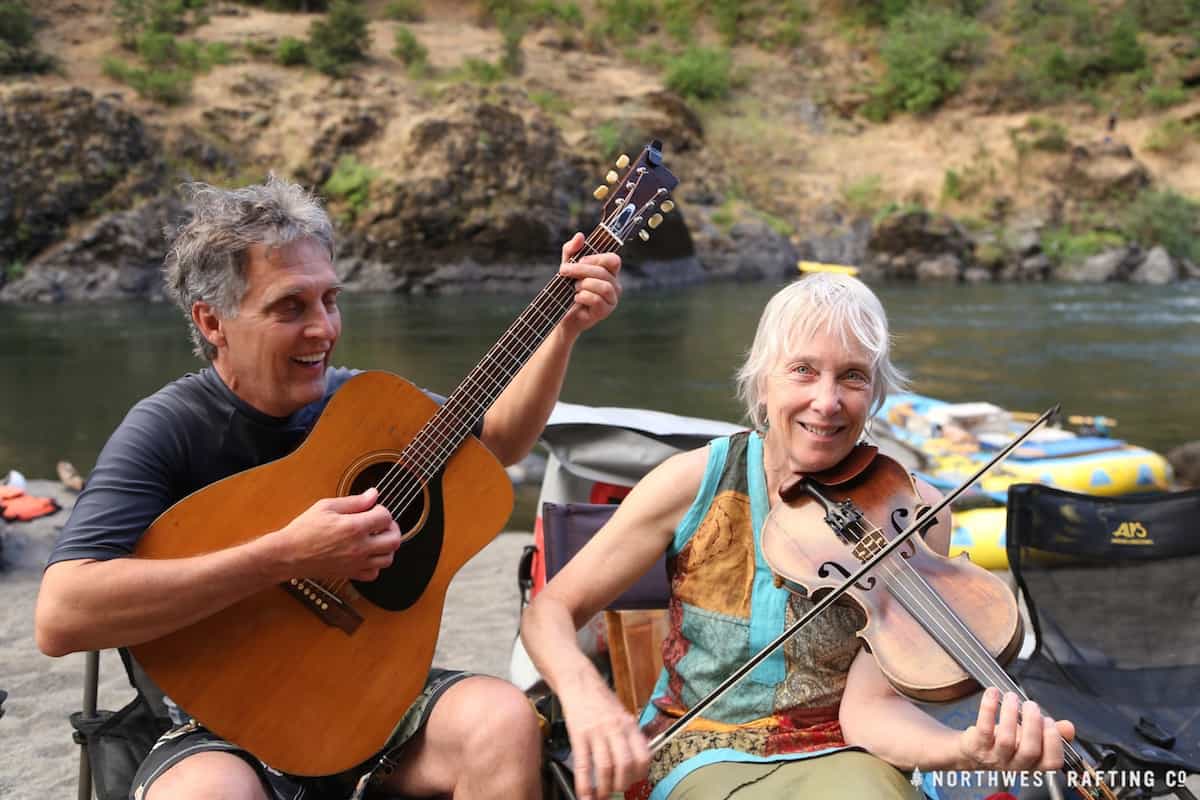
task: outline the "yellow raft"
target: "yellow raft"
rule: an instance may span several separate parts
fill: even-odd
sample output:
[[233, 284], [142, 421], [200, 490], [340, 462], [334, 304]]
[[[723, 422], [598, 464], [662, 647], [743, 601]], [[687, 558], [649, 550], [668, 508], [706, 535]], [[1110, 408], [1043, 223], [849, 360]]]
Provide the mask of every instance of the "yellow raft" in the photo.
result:
[[1008, 566], [1005, 544], [1006, 540], [1006, 506], [979, 508], [961, 511], [955, 510], [952, 514], [952, 532], [949, 552], [952, 557], [965, 552], [973, 563], [990, 570], [1005, 570]]

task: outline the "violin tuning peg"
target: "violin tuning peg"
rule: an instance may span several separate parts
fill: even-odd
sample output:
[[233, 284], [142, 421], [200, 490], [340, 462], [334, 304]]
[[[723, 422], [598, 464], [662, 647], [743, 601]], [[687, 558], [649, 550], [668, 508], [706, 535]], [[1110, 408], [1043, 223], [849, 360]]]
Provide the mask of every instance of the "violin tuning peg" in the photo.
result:
[[660, 204], [660, 208], [663, 213], [668, 213], [672, 211], [675, 207], [673, 201], [669, 199]]
[[649, 241], [650, 237], [649, 232], [644, 229], [638, 231], [639, 238], [643, 241]]
[[659, 213], [655, 213], [648, 219], [647, 223], [648, 227], [652, 229], [656, 229], [663, 221], [663, 216]]
[[618, 169], [623, 169], [627, 167], [630, 162], [630, 157], [626, 154], [621, 154], [616, 161], [615, 164]]
[[593, 197], [598, 200], [602, 200], [606, 198], [609, 193], [609, 187], [605, 185], [599, 185], [593, 192]]
[[616, 171], [610, 170], [607, 174], [605, 178], [606, 182], [610, 184], [616, 183], [619, 177]]

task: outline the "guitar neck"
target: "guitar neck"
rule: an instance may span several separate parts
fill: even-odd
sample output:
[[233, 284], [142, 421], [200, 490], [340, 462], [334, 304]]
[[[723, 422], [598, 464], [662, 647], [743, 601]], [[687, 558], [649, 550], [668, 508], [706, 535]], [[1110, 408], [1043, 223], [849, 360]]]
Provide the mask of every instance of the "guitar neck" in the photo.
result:
[[[516, 319], [409, 444], [401, 458], [425, 477], [435, 474], [482, 419], [486, 412], [573, 305], [575, 289], [573, 280], [556, 274]], [[598, 226], [586, 240], [582, 253], [589, 254], [617, 251], [621, 243]]]

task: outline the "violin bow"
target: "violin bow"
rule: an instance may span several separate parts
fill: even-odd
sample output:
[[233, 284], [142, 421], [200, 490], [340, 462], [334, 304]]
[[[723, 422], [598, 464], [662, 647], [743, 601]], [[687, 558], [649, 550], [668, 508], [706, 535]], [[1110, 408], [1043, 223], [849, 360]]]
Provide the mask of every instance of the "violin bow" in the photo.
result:
[[1060, 412], [1062, 406], [1056, 405], [1041, 414], [1029, 427], [1001, 450], [963, 483], [921, 514], [917, 515], [911, 524], [867, 561], [838, 587], [831, 590], [812, 606], [810, 610], [725, 679], [722, 683], [683, 714], [649, 743], [650, 753], [656, 753], [678, 734], [699, 714], [723, 696], [764, 660], [839, 598], [862, 577], [888, 556], [925, 524], [926, 520], [937, 514], [967, 490], [987, 472], [1004, 459], [1042, 425]]

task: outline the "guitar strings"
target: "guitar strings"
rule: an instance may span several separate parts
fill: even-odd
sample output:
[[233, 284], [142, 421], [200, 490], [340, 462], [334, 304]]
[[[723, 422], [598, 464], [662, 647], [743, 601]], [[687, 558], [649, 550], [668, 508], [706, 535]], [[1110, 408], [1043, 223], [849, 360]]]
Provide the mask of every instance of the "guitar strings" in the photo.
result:
[[[501, 391], [512, 379], [535, 349], [569, 308], [575, 294], [574, 281], [556, 274], [530, 304], [453, 394], [402, 452], [400, 460], [391, 467], [379, 484], [382, 504], [389, 508], [397, 507], [402, 515], [422, 492], [426, 481], [457, 448], [471, 426], [454, 416], [454, 398], [461, 397], [474, 401], [477, 407], [491, 405], [485, 396], [489, 387], [480, 385], [479, 371], [490, 359], [506, 374], [503, 381], [493, 378], [494, 388]], [[599, 226], [585, 240], [580, 252], [586, 255], [613, 251], [622, 244], [605, 228]], [[434, 434], [440, 434], [446, 442], [442, 447], [443, 453], [436, 452], [425, 439], [434, 439]], [[419, 472], [428, 473], [414, 481], [405, 481], [406, 473], [402, 466], [415, 467]], [[393, 504], [392, 492], [406, 488], [405, 483], [412, 483], [407, 496], [399, 503]], [[532, 311], [542, 318], [541, 330], [525, 322], [525, 316]], [[498, 350], [516, 362], [511, 372], [495, 357]], [[325, 587], [337, 593], [347, 585], [348, 579], [340, 579]], [[541, 310], [547, 301], [557, 306], [557, 315], [546, 316]], [[513, 355], [510, 348], [514, 342], [525, 347], [525, 356]], [[532, 341], [522, 338], [518, 323], [533, 334]], [[473, 390], [483, 391], [484, 400], [471, 396]], [[578, 261], [579, 253], [572, 257], [572, 263]], [[609, 217], [609, 221], [619, 213], [619, 209]]]
[[[428, 479], [454, 451], [469, 431], [470, 423], [454, 415], [458, 399], [474, 401], [476, 409], [468, 409], [468, 419], [477, 418], [490, 403], [487, 394], [489, 387], [498, 394], [512, 379], [548, 332], [570, 307], [569, 301], [575, 296], [574, 281], [556, 275], [510, 327], [479, 364], [406, 448], [399, 463], [392, 468], [381, 483], [381, 496], [403, 486], [395, 483], [404, 479], [403, 464], [415, 466]], [[622, 207], [618, 206], [586, 239], [583, 248], [591, 253], [613, 251], [623, 243], [613, 235], [606, 225], [620, 213]], [[418, 480], [400, 506], [404, 510], [422, 490], [423, 480]], [[542, 330], [534, 329], [524, 318], [532, 311], [541, 315], [545, 324]], [[424, 439], [427, 434], [431, 440], [434, 433], [440, 434], [444, 442], [440, 452], [431, 449]], [[489, 375], [483, 367], [490, 361], [506, 374], [503, 381]], [[548, 298], [558, 307], [557, 314], [548, 319], [541, 310]], [[521, 338], [519, 325], [534, 331], [533, 344]], [[497, 358], [498, 353], [506, 355], [515, 362], [510, 372]], [[525, 355], [514, 355], [509, 349], [513, 340], [524, 346]], [[640, 170], [638, 178], [630, 191], [631, 197], [646, 175]], [[493, 387], [480, 386], [480, 379], [492, 377]], [[483, 390], [483, 401], [471, 395], [473, 390]], [[457, 434], [454, 441], [447, 439], [447, 433]], [[454, 426], [448, 431], [443, 428], [446, 422]], [[596, 244], [610, 249], [596, 250]], [[417, 458], [404, 459], [405, 453]], [[421, 458], [432, 464], [421, 465]], [[651, 201], [645, 204], [644, 210], [652, 205]]]
[[[570, 307], [569, 302], [574, 295], [574, 282], [557, 275], [518, 318], [437, 413], [405, 450], [418, 457], [432, 458], [434, 468], [423, 477], [426, 481], [453, 452], [469, 432], [470, 423], [454, 416], [454, 407], [473, 400], [476, 408], [468, 410], [467, 420], [478, 419], [499, 393], [509, 383], [547, 334]], [[629, 206], [616, 204], [612, 213], [605, 218], [585, 241], [585, 248], [597, 253], [591, 246], [593, 236], [599, 241], [610, 240], [605, 246], [610, 249], [599, 252], [610, 252], [619, 248], [624, 242], [612, 233], [610, 224]], [[555, 301], [558, 316], [549, 320], [545, 330], [534, 330], [525, 320], [526, 314], [537, 313], [546, 319], [538, 302], [544, 297], [553, 297], [556, 293], [565, 295]], [[534, 332], [532, 347], [516, 336], [516, 340], [526, 346], [524, 355], [515, 355], [505, 351], [507, 340], [514, 338], [519, 323]], [[510, 373], [500, 362], [493, 365], [505, 372], [504, 380], [500, 381], [484, 372], [482, 376], [477, 374], [489, 360], [495, 361], [497, 351], [512, 358], [515, 362]], [[642, 219], [641, 215], [653, 207], [655, 201], [669, 192], [660, 186], [654, 196], [637, 209], [638, 216], [628, 219], [620, 231], [628, 237], [632, 235], [632, 228]], [[627, 181], [628, 198], [632, 198], [650, 173], [645, 167], [636, 169], [636, 179], [631, 183]], [[447, 444], [442, 447], [445, 452], [432, 452], [429, 448], [437, 443], [418, 441], [426, 433], [432, 439], [434, 433], [439, 433]], [[455, 441], [446, 440], [447, 431], [441, 430], [445, 417], [450, 417], [449, 423], [459, 423], [448, 432], [455, 435]], [[480, 377], [492, 379], [492, 387], [479, 386]], [[421, 490], [418, 485], [413, 496], [406, 499], [403, 504], [404, 509]], [[473, 390], [482, 391], [481, 397], [473, 395]], [[489, 389], [495, 392], [489, 399]], [[397, 479], [404, 480], [401, 474]]]

